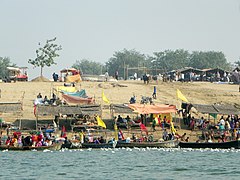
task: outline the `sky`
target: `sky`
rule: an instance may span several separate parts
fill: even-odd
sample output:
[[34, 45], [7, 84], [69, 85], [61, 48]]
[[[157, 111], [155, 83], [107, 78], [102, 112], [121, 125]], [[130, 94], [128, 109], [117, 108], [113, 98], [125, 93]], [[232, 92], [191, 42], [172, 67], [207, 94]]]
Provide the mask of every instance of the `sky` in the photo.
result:
[[228, 62], [234, 62], [240, 59], [240, 0], [129, 0], [67, 0], [43, 0], [39, 1], [31, 0], [0, 0], [0, 57], [9, 57], [11, 61], [21, 67], [27, 65], [30, 80], [40, 75], [40, 68], [34, 68], [28, 63], [28, 59], [34, 59], [36, 56], [35, 50], [39, 47], [38, 43], [44, 44], [47, 39], [57, 37], [56, 43], [62, 46], [61, 54], [56, 60], [57, 64], [43, 69], [43, 73], [45, 77], [50, 78], [53, 72], [59, 73], [60, 69], [71, 67], [77, 60], [86, 59], [103, 63], [108, 61], [116, 51], [120, 51], [124, 49], [133, 49], [147, 55], [151, 55], [155, 52], [163, 51], [169, 49], [173, 50], [181, 48], [190, 51], [222, 51], [225, 55]]

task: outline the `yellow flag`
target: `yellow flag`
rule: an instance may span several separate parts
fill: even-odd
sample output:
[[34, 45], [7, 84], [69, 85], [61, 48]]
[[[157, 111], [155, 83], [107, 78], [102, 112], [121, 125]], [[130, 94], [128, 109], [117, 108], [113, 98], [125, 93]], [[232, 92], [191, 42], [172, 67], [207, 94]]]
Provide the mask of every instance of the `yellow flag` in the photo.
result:
[[172, 121], [170, 123], [170, 129], [172, 133], [176, 133], [176, 128], [175, 130], [174, 125]]
[[114, 132], [115, 136], [115, 140], [117, 141], [118, 139], [118, 129], [116, 123], [114, 125], [114, 130], [115, 134]]
[[96, 118], [99, 126], [102, 126], [100, 127], [106, 128], [106, 126], [102, 119], [98, 116]]
[[177, 89], [177, 98], [178, 98], [185, 102], [189, 102], [185, 96], [183, 95], [179, 89]]
[[109, 104], [110, 104], [110, 102], [106, 96], [105, 95], [103, 91], [102, 92], [102, 97], [103, 101]]

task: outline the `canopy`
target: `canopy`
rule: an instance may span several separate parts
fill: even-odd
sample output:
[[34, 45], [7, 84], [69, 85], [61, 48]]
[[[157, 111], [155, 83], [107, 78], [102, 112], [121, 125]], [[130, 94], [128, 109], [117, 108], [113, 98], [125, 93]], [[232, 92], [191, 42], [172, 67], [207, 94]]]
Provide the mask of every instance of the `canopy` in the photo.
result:
[[64, 94], [62, 96], [67, 103], [74, 104], [93, 104], [94, 102], [94, 98], [85, 98], [74, 96], [72, 96]]
[[238, 115], [240, 114], [240, 109], [232, 105], [222, 104], [205, 105], [197, 104], [192, 104], [194, 108], [198, 109], [196, 110], [202, 113], [213, 114], [222, 114], [229, 115], [233, 114]]
[[42, 105], [38, 104], [37, 106], [36, 113], [37, 116], [55, 116], [61, 114], [65, 115], [66, 114], [70, 114], [74, 115], [75, 114], [92, 115], [101, 115], [101, 106], [97, 104], [93, 105], [88, 105], [90, 104], [84, 105], [71, 106], [67, 105], [60, 106], [46, 105]]
[[128, 107], [134, 110], [134, 112], [136, 112], [140, 114], [155, 114], [170, 113], [174, 113], [178, 110], [176, 110], [176, 106], [175, 105], [171, 105], [159, 104], [153, 105], [137, 104], [128, 104]]
[[19, 68], [11, 67], [7, 67], [7, 69], [11, 71], [20, 72], [20, 69]]

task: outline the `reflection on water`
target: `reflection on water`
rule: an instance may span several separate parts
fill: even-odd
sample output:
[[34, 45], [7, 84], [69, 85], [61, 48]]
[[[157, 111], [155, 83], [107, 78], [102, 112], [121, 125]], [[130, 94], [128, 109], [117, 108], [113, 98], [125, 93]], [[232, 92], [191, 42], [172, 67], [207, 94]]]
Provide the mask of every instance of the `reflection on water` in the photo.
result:
[[219, 179], [239, 179], [240, 171], [238, 167], [240, 160], [240, 150], [198, 149], [200, 150], [186, 149], [176, 149], [138, 148], [132, 149], [126, 148], [124, 149], [103, 149], [95, 150], [91, 149], [85, 150], [63, 150], [55, 152], [50, 151], [42, 152], [12, 152], [8, 151], [4, 152], [0, 152], [1, 171], [0, 176], [1, 179], [112, 179], [116, 178], [121, 179], [204, 179], [208, 178]]

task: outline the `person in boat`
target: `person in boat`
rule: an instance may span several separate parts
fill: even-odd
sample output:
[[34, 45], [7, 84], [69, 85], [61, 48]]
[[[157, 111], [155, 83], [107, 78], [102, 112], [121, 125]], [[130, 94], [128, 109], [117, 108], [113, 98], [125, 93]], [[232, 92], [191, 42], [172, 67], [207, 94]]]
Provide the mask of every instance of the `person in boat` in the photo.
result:
[[231, 128], [229, 121], [230, 120], [226, 120], [225, 124], [225, 128], [228, 132]]
[[18, 147], [22, 147], [23, 145], [22, 140], [24, 137], [22, 139], [22, 136], [19, 136], [17, 141], [18, 145]]
[[102, 135], [99, 140], [100, 143], [105, 143], [106, 142], [103, 137]]
[[185, 134], [181, 135], [177, 133], [175, 135], [177, 139], [180, 139], [181, 141], [185, 141], [186, 135], [188, 134], [184, 133]]
[[67, 137], [63, 138], [65, 139], [64, 142], [65, 145], [70, 145], [71, 143], [68, 139]]
[[99, 138], [96, 138], [94, 141], [95, 144], [101, 144], [99, 140]]
[[223, 136], [222, 134], [218, 140], [219, 144], [221, 142], [226, 142], [224, 134]]
[[212, 143], [213, 142], [211, 138], [212, 137], [208, 137], [207, 141], [208, 143]]
[[135, 142], [136, 142], [136, 137], [134, 133], [132, 135], [132, 141]]
[[32, 146], [35, 147], [38, 141], [38, 138], [36, 134], [32, 134], [32, 138], [31, 136], [32, 140]]
[[164, 129], [162, 137], [164, 141], [170, 140], [169, 139], [169, 135], [167, 131], [167, 129]]
[[120, 140], [120, 141], [124, 139], [123, 136], [123, 134], [120, 128], [119, 129], [118, 136], [118, 140]]
[[188, 136], [185, 140], [185, 142], [189, 142], [189, 138]]
[[9, 135], [6, 141], [6, 145], [10, 145], [11, 139], [11, 137]]
[[131, 141], [130, 137], [127, 137], [125, 142], [128, 143], [132, 142]]
[[32, 140], [31, 142], [31, 136], [25, 136], [27, 137], [22, 136], [22, 142], [23, 146], [32, 146], [32, 142], [31, 144]]
[[11, 139], [10, 146], [12, 146], [17, 147], [18, 145], [17, 136], [13, 135], [15, 136]]

